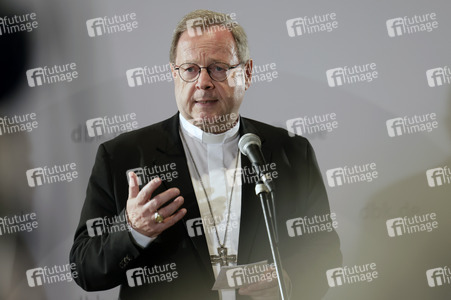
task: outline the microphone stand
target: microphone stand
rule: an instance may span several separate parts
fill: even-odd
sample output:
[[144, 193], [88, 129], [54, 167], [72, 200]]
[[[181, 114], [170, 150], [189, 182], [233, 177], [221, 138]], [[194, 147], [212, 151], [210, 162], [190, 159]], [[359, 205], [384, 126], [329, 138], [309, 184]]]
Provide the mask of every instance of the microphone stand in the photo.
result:
[[259, 180], [256, 184], [255, 189], [255, 193], [260, 199], [264, 217], [269, 240], [272, 254], [276, 269], [277, 276], [279, 289], [282, 300], [289, 300], [286, 288], [286, 284], [283, 276], [282, 269], [283, 271], [280, 255], [278, 248], [278, 243], [277, 228], [275, 210], [271, 209], [269, 195], [273, 196], [272, 197], [272, 201], [274, 201], [274, 192], [270, 192], [267, 186], [263, 181]]

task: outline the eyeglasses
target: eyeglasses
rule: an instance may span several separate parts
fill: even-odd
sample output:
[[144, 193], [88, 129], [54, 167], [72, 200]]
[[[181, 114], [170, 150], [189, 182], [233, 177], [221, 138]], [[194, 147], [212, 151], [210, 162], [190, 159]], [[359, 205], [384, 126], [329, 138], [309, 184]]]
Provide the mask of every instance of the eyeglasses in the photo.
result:
[[242, 64], [240, 63], [231, 66], [225, 63], [216, 62], [211, 64], [206, 67], [200, 67], [199, 65], [192, 63], [185, 63], [178, 66], [174, 65], [174, 69], [178, 71], [180, 78], [186, 82], [192, 82], [196, 81], [199, 77], [202, 69], [206, 69], [211, 79], [215, 81], [221, 82], [227, 79], [230, 73], [229, 70], [233, 69]]

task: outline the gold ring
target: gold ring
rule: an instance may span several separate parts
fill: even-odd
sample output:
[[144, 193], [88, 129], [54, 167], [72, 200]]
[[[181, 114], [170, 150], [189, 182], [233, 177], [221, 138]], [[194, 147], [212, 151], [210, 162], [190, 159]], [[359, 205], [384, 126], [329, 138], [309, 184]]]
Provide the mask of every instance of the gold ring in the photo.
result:
[[162, 216], [157, 212], [155, 212], [154, 217], [156, 222], [158, 223], [162, 223], [164, 220], [163, 216]]

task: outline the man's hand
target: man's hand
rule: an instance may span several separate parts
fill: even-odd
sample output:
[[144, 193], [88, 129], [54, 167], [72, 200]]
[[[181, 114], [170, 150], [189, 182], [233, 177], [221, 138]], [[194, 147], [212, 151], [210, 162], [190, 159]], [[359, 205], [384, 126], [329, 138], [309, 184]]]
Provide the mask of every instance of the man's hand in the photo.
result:
[[[138, 179], [135, 173], [129, 172], [129, 196], [126, 207], [127, 217], [130, 224], [133, 229], [142, 234], [152, 238], [157, 236], [165, 230], [170, 227], [183, 218], [187, 211], [183, 208], [178, 210], [184, 202], [183, 196], [179, 196], [180, 190], [176, 188], [169, 189], [157, 195], [152, 198], [152, 194], [161, 185], [161, 180], [158, 176], [147, 184], [139, 191]], [[155, 219], [155, 212], [157, 212], [164, 218], [164, 222], [158, 223]], [[172, 203], [160, 209], [160, 207], [173, 198], [176, 198]]]
[[[240, 295], [244, 295], [249, 296], [254, 300], [277, 300], [281, 299], [279, 291], [278, 281], [277, 278], [272, 277], [271, 281], [267, 280], [258, 282], [245, 287], [239, 289], [238, 292]], [[291, 287], [291, 281], [287, 273], [283, 269], [283, 275], [285, 282], [288, 287]], [[271, 277], [272, 273], [271, 271], [266, 272], [267, 278]], [[289, 288], [287, 293], [290, 293]], [[290, 295], [287, 296], [290, 297]]]

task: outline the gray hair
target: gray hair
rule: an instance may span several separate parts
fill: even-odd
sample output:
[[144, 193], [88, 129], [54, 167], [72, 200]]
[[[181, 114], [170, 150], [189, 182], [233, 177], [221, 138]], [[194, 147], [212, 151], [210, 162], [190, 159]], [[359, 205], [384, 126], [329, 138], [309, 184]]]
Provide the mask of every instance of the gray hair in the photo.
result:
[[[196, 10], [189, 13], [182, 18], [177, 25], [174, 31], [169, 56], [171, 63], [175, 63], [178, 42], [181, 36], [187, 29], [187, 22], [194, 19], [202, 19], [205, 28], [213, 28], [216, 26], [221, 26], [228, 29], [231, 33], [234, 39], [236, 45], [238, 58], [241, 62], [247, 62], [249, 59], [249, 51], [247, 37], [243, 28], [235, 21], [231, 19], [229, 15], [208, 10]], [[204, 21], [208, 19], [208, 22]]]

